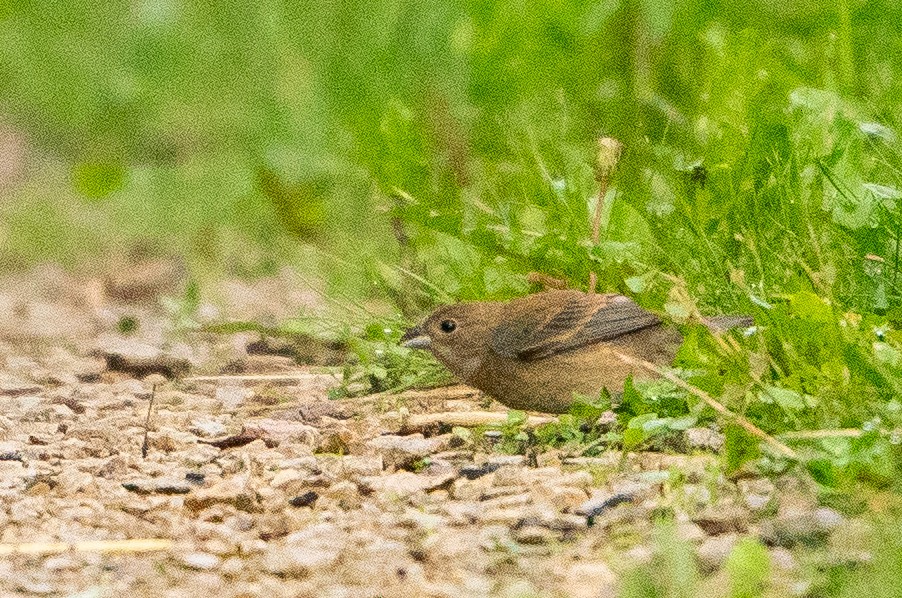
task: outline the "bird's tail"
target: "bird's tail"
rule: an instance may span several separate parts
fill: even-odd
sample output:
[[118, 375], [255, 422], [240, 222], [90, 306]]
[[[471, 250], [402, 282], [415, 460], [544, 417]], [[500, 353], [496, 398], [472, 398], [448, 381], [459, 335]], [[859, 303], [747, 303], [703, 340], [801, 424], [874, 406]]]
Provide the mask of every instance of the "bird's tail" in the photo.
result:
[[753, 326], [754, 324], [753, 318], [749, 316], [716, 316], [714, 317], [705, 318], [705, 323], [708, 328], [714, 332], [719, 332], [728, 330], [734, 328], [743, 328]]

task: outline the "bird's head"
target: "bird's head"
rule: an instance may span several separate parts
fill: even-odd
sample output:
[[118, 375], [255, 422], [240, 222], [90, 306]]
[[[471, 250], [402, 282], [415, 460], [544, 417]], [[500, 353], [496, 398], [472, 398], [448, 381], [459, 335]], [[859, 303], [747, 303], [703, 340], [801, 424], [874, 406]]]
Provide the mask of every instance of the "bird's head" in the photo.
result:
[[502, 304], [494, 302], [474, 302], [444, 306], [437, 309], [418, 325], [407, 330], [401, 340], [403, 346], [411, 348], [429, 350], [456, 375], [465, 381], [473, 375], [491, 349], [493, 332], [501, 319]]

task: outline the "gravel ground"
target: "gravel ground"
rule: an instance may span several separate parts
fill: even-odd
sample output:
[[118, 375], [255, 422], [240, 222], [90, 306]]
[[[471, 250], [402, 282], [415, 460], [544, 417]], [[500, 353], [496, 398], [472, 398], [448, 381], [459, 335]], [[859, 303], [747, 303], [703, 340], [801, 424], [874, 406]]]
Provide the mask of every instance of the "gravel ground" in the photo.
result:
[[[0, 595], [79, 596], [197, 596], [424, 597], [497, 596], [598, 597], [614, 595], [626, 571], [653, 558], [652, 521], [657, 513], [674, 514], [678, 536], [692, 543], [708, 585], [723, 590], [723, 565], [734, 545], [747, 535], [762, 540], [769, 549], [778, 591], [803, 596], [808, 589], [804, 565], [814, 547], [828, 559], [867, 560], [867, 551], [856, 548], [867, 531], [865, 525], [818, 504], [808, 482], [789, 476], [771, 479], [748, 474], [732, 480], [722, 474], [715, 451], [723, 441], [717, 430], [693, 429], [685, 435], [692, 454], [608, 453], [592, 459], [548, 451], [533, 461], [492, 451], [491, 442], [468, 443], [436, 426], [410, 426], [417, 414], [485, 411], [485, 400], [466, 387], [331, 401], [326, 393], [337, 381], [321, 368], [299, 366], [292, 358], [268, 353], [257, 334], [213, 335], [181, 330], [172, 306], [160, 298], [181, 288], [180, 268], [168, 262], [150, 262], [115, 276], [77, 278], [50, 266], [0, 280], [0, 543], [16, 552], [0, 560]], [[238, 318], [268, 322], [321, 308], [296, 279], [287, 273], [252, 283], [224, 283], [222, 305], [201, 306], [199, 313], [211, 321]], [[55, 554], [23, 554], [61, 542], [75, 545]], [[112, 540], [164, 540], [139, 550]], [[154, 405], [144, 457], [144, 426], [151, 395]], [[324, 363], [337, 358], [323, 349]], [[252, 375], [288, 378], [228, 378]]]

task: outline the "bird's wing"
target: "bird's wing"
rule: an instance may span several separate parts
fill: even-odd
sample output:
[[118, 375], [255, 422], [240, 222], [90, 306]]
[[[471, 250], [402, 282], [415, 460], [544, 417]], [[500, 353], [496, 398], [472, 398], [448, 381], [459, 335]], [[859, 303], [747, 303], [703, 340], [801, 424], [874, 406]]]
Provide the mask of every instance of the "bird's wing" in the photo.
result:
[[535, 360], [598, 342], [612, 340], [624, 335], [660, 324], [660, 318], [643, 309], [630, 299], [619, 295], [590, 295], [575, 291], [551, 291], [511, 302], [509, 312], [510, 316], [503, 325], [497, 327], [493, 333], [492, 348], [502, 356], [524, 360]]

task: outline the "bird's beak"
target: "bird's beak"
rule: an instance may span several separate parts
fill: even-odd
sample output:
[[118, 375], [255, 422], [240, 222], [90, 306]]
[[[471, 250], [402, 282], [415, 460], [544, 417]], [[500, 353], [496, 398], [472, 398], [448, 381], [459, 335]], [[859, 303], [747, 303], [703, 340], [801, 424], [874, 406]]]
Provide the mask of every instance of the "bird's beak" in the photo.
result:
[[431, 346], [431, 338], [421, 330], [419, 326], [408, 329], [401, 338], [401, 346], [413, 349], [429, 349]]

